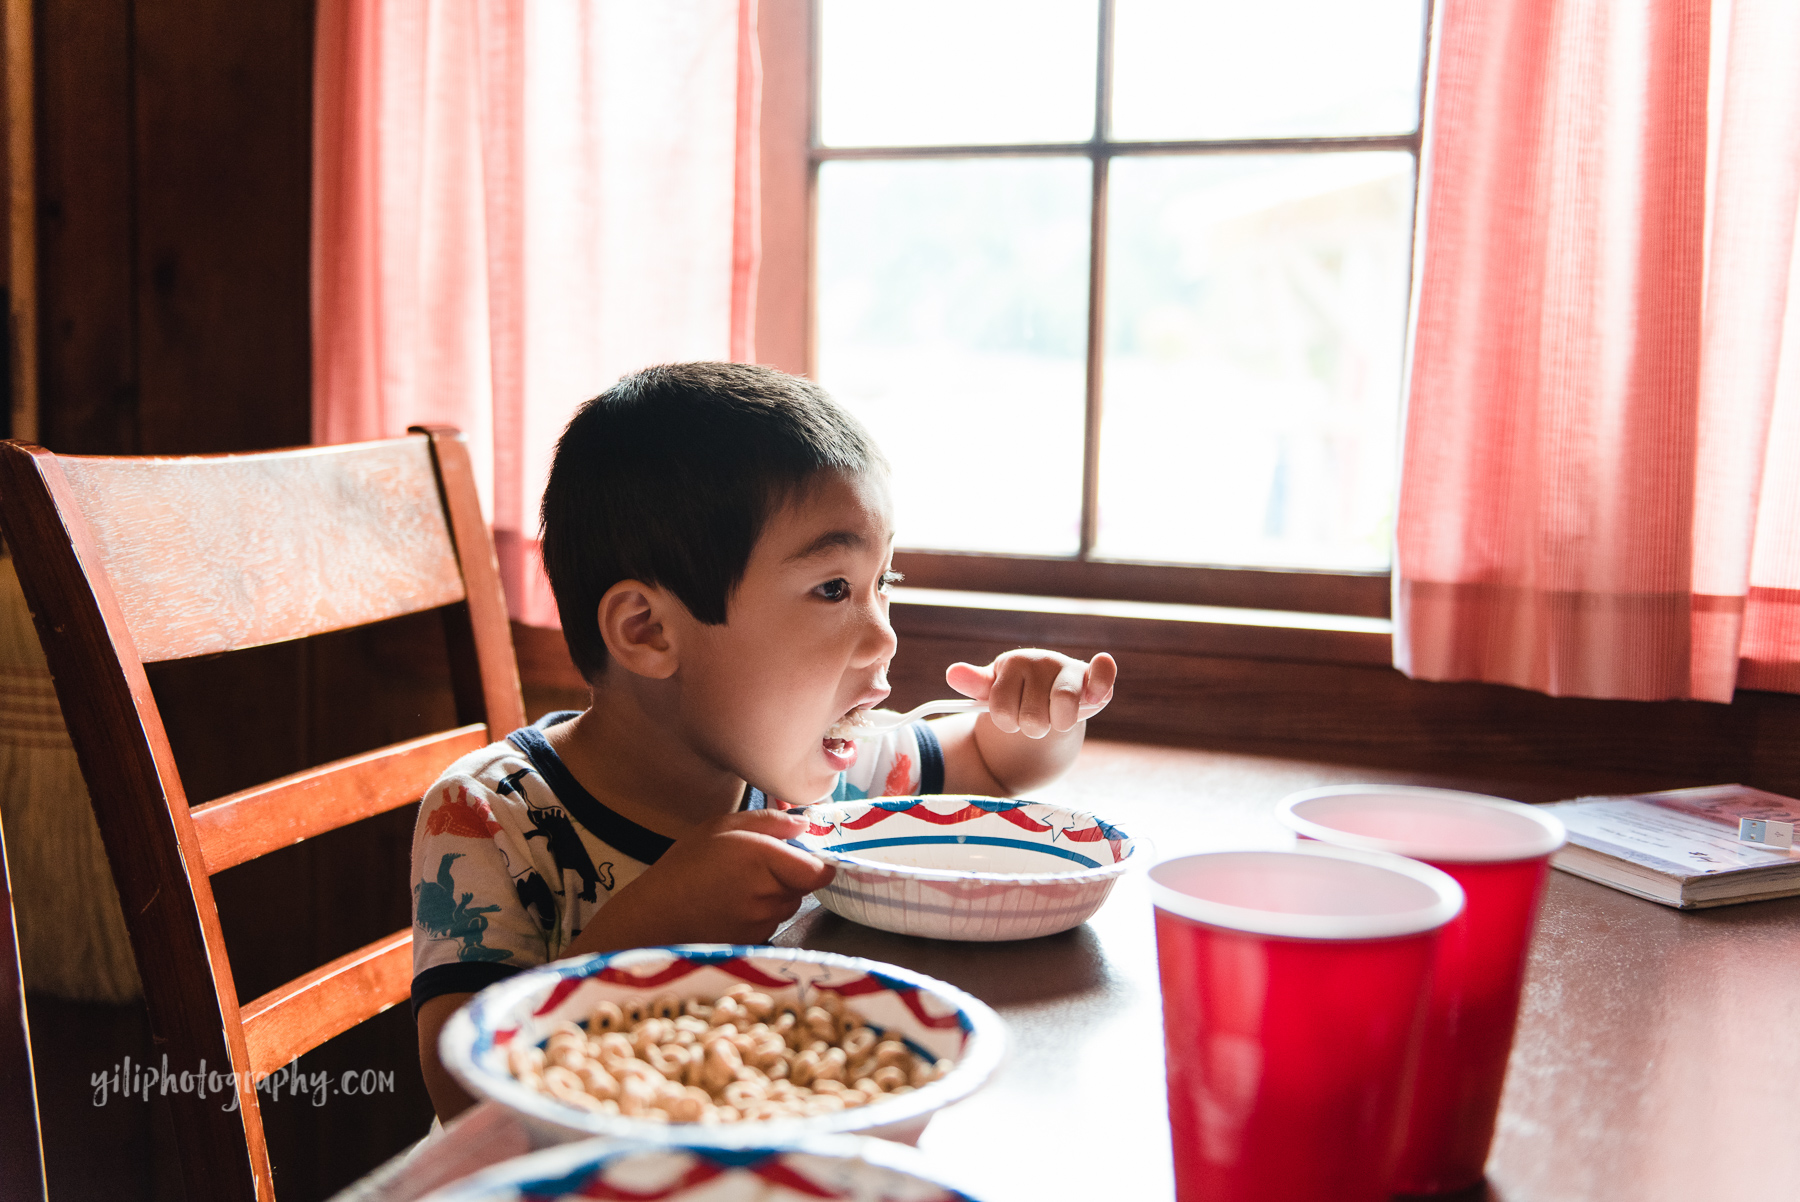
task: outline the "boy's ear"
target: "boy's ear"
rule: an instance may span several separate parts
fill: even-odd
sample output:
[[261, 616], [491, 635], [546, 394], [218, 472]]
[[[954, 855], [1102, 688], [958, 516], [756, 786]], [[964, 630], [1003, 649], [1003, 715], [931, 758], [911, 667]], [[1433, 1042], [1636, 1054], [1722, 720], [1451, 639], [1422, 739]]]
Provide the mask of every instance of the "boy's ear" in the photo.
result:
[[609, 588], [599, 602], [597, 615], [598, 627], [607, 649], [609, 661], [636, 675], [654, 679], [667, 679], [676, 672], [678, 661], [672, 610], [681, 603], [665, 590], [634, 580], [623, 580]]

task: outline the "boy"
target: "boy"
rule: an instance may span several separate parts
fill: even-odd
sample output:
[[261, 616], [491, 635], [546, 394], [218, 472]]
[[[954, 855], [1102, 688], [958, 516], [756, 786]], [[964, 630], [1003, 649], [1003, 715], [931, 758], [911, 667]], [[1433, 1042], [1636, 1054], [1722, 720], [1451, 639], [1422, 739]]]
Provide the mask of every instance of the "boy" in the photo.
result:
[[896, 640], [887, 618], [893, 533], [884, 462], [864, 429], [813, 383], [766, 368], [714, 362], [655, 367], [625, 378], [577, 412], [559, 442], [543, 498], [541, 550], [572, 659], [592, 688], [588, 710], [553, 715], [453, 764], [423, 801], [414, 839], [414, 1002], [426, 1085], [442, 1120], [472, 1104], [437, 1059], [440, 1027], [474, 991], [527, 967], [584, 953], [681, 942], [762, 943], [833, 870], [785, 841], [805, 828], [780, 801], [943, 792], [1006, 796], [1053, 781], [1075, 758], [1087, 717], [1109, 701], [1116, 668], [1106, 654], [1087, 664], [1044, 650], [1011, 651], [985, 667], [953, 664], [946, 679], [959, 692], [990, 702], [990, 712], [919, 723], [857, 745], [833, 729], [848, 716], [882, 702]]

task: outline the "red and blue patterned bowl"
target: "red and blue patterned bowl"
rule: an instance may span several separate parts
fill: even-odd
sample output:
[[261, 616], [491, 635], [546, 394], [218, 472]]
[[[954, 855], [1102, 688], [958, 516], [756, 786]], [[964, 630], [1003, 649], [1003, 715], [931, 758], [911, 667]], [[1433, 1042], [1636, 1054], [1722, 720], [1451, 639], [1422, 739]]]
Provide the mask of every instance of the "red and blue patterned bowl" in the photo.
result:
[[1031, 938], [1067, 930], [1083, 923], [1100, 907], [1129, 866], [1146, 858], [1131, 837], [1092, 814], [1040, 802], [944, 795], [816, 804], [799, 812], [811, 825], [795, 842], [836, 865], [834, 882], [814, 894], [823, 906], [852, 921], [887, 931], [949, 940], [992, 941]]
[[839, 1136], [818, 1138], [787, 1147], [633, 1146], [605, 1140], [581, 1142], [512, 1159], [429, 1196], [426, 1202], [573, 1202], [598, 1198], [674, 1202], [975, 1202], [968, 1195], [938, 1181], [918, 1153], [887, 1141]]
[[[973, 1093], [989, 1078], [1003, 1054], [1005, 1036], [1002, 1021], [989, 1007], [953, 986], [905, 969], [851, 956], [770, 946], [684, 945], [577, 957], [531, 969], [486, 988], [453, 1015], [440, 1034], [441, 1061], [473, 1096], [495, 1100], [517, 1114], [538, 1147], [596, 1136], [651, 1143], [702, 1143], [724, 1147], [768, 1147], [818, 1135], [852, 1133], [914, 1143], [935, 1111]], [[885, 1038], [900, 1040], [929, 1061], [950, 1060], [953, 1067], [942, 1077], [911, 1092], [886, 1097], [862, 1107], [810, 1117], [707, 1125], [657, 1122], [578, 1109], [517, 1081], [508, 1069], [508, 1051], [521, 1044], [540, 1045], [562, 1021], [584, 1022], [602, 1000], [624, 1001], [664, 995], [712, 1000], [742, 981], [753, 985], [782, 1005], [810, 1006], [821, 993], [834, 993]]]

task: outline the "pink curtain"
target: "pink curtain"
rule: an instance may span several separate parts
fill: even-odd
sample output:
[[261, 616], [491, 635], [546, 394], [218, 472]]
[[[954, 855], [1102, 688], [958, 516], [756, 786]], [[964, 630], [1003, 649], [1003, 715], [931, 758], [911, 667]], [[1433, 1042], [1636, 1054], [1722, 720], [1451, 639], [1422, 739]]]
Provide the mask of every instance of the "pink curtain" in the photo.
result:
[[1440, 0], [1422, 182], [1413, 341], [1395, 569], [1396, 664], [1415, 678], [1499, 682], [1566, 696], [1729, 701], [1735, 687], [1800, 691], [1800, 284], [1791, 288], [1800, 157], [1800, 9], [1792, 0]]
[[660, 361], [752, 358], [757, 256], [757, 107], [760, 85], [752, 0], [320, 0], [317, 25], [313, 258], [314, 440], [331, 443], [397, 435], [413, 424], [440, 422], [459, 426], [470, 439], [514, 617], [540, 626], [557, 624], [535, 551], [536, 510], [554, 441], [574, 408], [627, 371]]

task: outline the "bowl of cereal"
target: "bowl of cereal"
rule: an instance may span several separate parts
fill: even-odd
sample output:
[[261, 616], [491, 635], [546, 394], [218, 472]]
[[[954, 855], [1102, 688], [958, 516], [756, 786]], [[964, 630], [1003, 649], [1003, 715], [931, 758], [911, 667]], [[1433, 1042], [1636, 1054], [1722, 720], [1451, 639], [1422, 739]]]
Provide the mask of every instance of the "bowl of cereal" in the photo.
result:
[[1044, 803], [984, 797], [942, 795], [815, 804], [798, 811], [810, 827], [793, 841], [836, 865], [834, 881], [814, 894], [824, 907], [854, 922], [892, 932], [951, 940], [992, 941], [1031, 938], [1068, 930], [1086, 921], [1105, 901], [1119, 877], [1144, 858], [1139, 842], [1090, 813]]
[[943, 1183], [918, 1152], [886, 1140], [825, 1135], [782, 1147], [721, 1147], [709, 1145], [622, 1144], [609, 1140], [586, 1141], [539, 1151], [501, 1163], [430, 1195], [426, 1202], [572, 1202], [582, 1199], [655, 1199], [661, 1202], [796, 1202], [824, 1198], [855, 1202], [973, 1202], [969, 1195]]
[[860, 958], [789, 948], [685, 944], [580, 957], [528, 970], [485, 989], [454, 1015], [440, 1034], [441, 1061], [472, 1095], [497, 1101], [517, 1114], [538, 1146], [593, 1136], [738, 1147], [782, 1143], [816, 1135], [857, 1133], [914, 1143], [934, 1111], [971, 1094], [988, 1079], [1001, 1057], [1006, 1036], [998, 1016], [979, 1000], [930, 977]]

